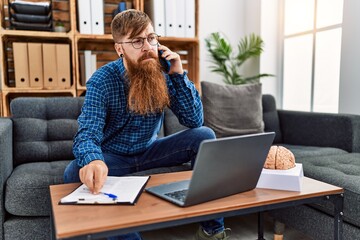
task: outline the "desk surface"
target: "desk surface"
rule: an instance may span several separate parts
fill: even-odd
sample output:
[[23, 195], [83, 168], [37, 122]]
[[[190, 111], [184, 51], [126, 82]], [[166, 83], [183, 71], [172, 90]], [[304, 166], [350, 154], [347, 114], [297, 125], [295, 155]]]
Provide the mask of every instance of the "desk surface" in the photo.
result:
[[[59, 239], [83, 235], [110, 231], [114, 230], [177, 220], [190, 217], [194, 217], [231, 211], [298, 200], [342, 193], [344, 189], [312, 179], [304, 177], [304, 180], [301, 192], [284, 191], [265, 189], [257, 189], [201, 204], [189, 207], [183, 208], [177, 206], [145, 192], [144, 191], [140, 197], [137, 204], [133, 206], [117, 205], [104, 206], [88, 205], [58, 205], [60, 199], [75, 189], [80, 184], [68, 184], [54, 185], [50, 186], [51, 201], [52, 205], [54, 227], [56, 232], [55, 236]], [[152, 175], [146, 187], [155, 186], [163, 183], [189, 179], [191, 176], [191, 171], [182, 172]]]

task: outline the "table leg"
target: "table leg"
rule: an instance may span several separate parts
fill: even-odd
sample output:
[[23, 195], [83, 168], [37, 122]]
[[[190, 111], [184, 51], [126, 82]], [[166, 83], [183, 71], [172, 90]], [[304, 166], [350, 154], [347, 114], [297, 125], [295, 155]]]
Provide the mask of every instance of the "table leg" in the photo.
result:
[[265, 240], [264, 237], [264, 219], [263, 212], [258, 212], [258, 240]]
[[337, 240], [342, 240], [343, 238], [343, 196], [344, 198], [343, 194], [339, 194], [341, 195], [336, 195], [329, 197], [329, 199], [334, 205], [334, 239]]

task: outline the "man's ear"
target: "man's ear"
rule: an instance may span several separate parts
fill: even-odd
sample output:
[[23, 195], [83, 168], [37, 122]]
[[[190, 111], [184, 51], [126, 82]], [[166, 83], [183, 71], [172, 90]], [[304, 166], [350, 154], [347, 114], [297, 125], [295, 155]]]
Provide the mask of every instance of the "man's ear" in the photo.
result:
[[114, 47], [116, 51], [118, 56], [121, 57], [123, 56], [123, 52], [121, 44], [119, 44], [115, 43], [114, 46]]

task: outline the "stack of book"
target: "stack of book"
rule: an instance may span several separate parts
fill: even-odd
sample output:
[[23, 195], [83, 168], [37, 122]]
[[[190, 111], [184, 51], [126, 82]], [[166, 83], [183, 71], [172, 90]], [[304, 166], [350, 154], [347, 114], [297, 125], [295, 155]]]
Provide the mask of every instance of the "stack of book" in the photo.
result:
[[52, 29], [51, 1], [41, 2], [29, 2], [20, 0], [16, 0], [8, 3], [10, 4], [9, 12], [11, 28], [19, 30], [25, 30], [46, 31], [51, 31]]

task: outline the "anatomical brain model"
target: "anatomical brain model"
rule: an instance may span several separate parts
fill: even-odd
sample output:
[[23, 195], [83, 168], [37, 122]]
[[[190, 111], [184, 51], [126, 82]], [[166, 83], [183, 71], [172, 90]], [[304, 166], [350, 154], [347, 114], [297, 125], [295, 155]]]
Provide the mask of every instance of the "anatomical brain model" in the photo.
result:
[[295, 167], [295, 157], [294, 155], [291, 151], [284, 147], [280, 146], [272, 146], [268, 154], [266, 161], [264, 165], [264, 168], [268, 169], [285, 170]]

